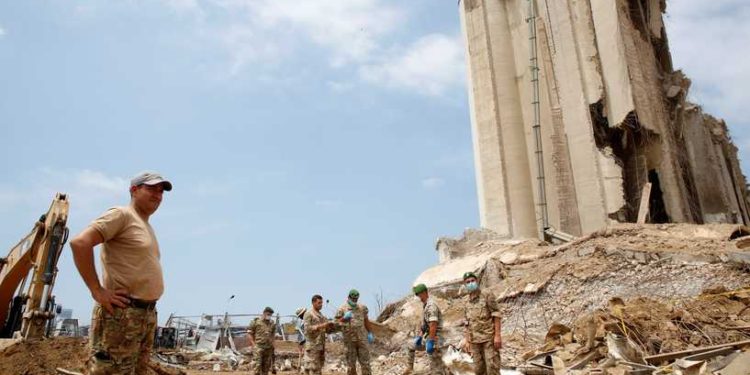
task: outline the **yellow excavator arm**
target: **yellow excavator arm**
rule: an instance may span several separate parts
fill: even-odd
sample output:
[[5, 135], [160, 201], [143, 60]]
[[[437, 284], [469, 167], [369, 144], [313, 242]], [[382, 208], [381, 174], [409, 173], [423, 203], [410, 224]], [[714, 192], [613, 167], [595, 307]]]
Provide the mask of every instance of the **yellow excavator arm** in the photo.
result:
[[12, 248], [5, 258], [0, 258], [0, 337], [40, 338], [44, 336], [48, 321], [54, 317], [54, 307], [52, 292], [57, 274], [57, 263], [68, 236], [67, 224], [69, 205], [66, 194], [57, 193], [49, 209], [35, 224], [31, 232]]

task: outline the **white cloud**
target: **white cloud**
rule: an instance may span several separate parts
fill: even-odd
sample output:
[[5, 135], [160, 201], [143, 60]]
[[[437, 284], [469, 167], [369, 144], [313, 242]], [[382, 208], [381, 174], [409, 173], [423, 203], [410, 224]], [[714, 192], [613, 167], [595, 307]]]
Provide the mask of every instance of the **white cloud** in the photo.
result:
[[290, 54], [309, 52], [309, 44], [324, 48], [328, 52], [330, 66], [339, 67], [369, 60], [375, 51], [381, 49], [381, 38], [395, 30], [404, 18], [404, 12], [397, 6], [385, 4], [383, 0], [305, 0], [208, 0], [200, 2], [193, 0], [163, 0], [166, 6], [180, 13], [192, 12], [196, 14], [196, 36], [209, 44], [219, 43], [230, 57], [229, 73], [235, 75], [247, 69], [254, 62], [277, 63]]
[[96, 189], [111, 194], [116, 194], [128, 189], [129, 183], [127, 179], [119, 177], [110, 177], [101, 172], [86, 170], [81, 170], [73, 173], [74, 186], [77, 188], [86, 189]]
[[331, 48], [333, 54], [332, 65], [339, 66], [347, 63], [367, 60], [372, 52], [378, 48], [379, 37], [393, 30], [403, 16], [401, 10], [380, 0], [309, 0], [305, 1], [291, 0], [277, 0], [255, 1], [251, 0], [243, 2], [259, 15], [261, 25], [273, 29], [288, 27], [301, 31], [303, 35], [307, 35], [317, 44]]
[[750, 57], [750, 51], [747, 47], [747, 39], [750, 34], [750, 23], [745, 22], [750, 16], [750, 3], [745, 0], [706, 1], [702, 0], [675, 0], [668, 2], [666, 22], [673, 62], [676, 69], [683, 69], [693, 83], [689, 98], [703, 106], [706, 111], [717, 117], [725, 118], [740, 151], [740, 155], [746, 172], [750, 164], [750, 122], [747, 118], [745, 108], [750, 99], [750, 66], [747, 62]]
[[6, 34], [6, 33], [5, 29], [1, 26], [0, 27], [0, 38], [4, 37]]
[[[381, 86], [434, 96], [441, 95], [453, 87], [463, 91], [465, 77], [462, 39], [441, 34], [431, 34], [419, 38], [410, 45], [394, 46], [390, 39], [409, 24], [405, 5], [384, 0], [203, 0], [163, 0], [166, 6], [180, 13], [193, 12], [199, 17], [195, 17], [195, 36], [201, 46], [218, 46], [226, 55], [226, 65], [220, 76], [234, 77], [252, 70], [255, 77], [272, 75], [283, 67], [285, 63], [306, 55], [316, 56], [322, 50], [325, 61], [334, 69], [352, 67], [359, 75], [354, 79]], [[355, 85], [349, 78], [337, 81], [327, 81], [326, 85], [334, 92], [347, 92]]]
[[465, 81], [464, 51], [462, 45], [462, 39], [456, 36], [452, 37], [441, 34], [430, 34], [419, 39], [411, 45], [396, 51], [379, 63], [363, 66], [360, 70], [360, 76], [365, 81], [386, 87], [410, 90], [414, 90], [423, 94], [435, 96], [444, 94], [448, 90], [462, 86]]
[[428, 177], [430, 178], [423, 179], [421, 182], [423, 187], [426, 189], [432, 190], [433, 189], [437, 189], [445, 185], [445, 180], [439, 177]]
[[750, 51], [747, 47], [750, 25], [746, 21], [750, 16], [750, 3], [744, 0], [707, 1], [702, 0], [676, 0], [668, 3], [667, 29], [675, 68], [682, 68], [693, 81], [692, 97], [716, 116], [725, 118], [730, 126], [742, 122], [747, 123], [745, 112], [746, 103], [750, 102], [750, 66], [746, 63], [750, 57]]
[[38, 207], [41, 203], [50, 202], [56, 193], [66, 193], [71, 201], [72, 210], [78, 215], [91, 216], [95, 215], [114, 205], [127, 203], [129, 180], [125, 178], [107, 175], [101, 172], [84, 169], [80, 170], [54, 170], [45, 168], [29, 172], [19, 183], [15, 183], [11, 186], [0, 186], [0, 212], [15, 212], [33, 207]]
[[234, 76], [239, 74], [245, 70], [251, 62], [264, 61], [270, 63], [277, 63], [283, 57], [284, 53], [283, 43], [278, 43], [272, 39], [267, 39], [252, 26], [240, 24], [231, 24], [223, 28], [210, 32], [218, 42], [227, 52], [229, 56], [229, 75]]

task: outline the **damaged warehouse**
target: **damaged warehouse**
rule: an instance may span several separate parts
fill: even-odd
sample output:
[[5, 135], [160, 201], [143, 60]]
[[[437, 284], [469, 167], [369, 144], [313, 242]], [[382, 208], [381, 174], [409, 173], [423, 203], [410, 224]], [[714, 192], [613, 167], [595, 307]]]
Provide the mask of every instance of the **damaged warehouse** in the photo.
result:
[[463, 0], [459, 5], [466, 45], [473, 136], [481, 225], [509, 238], [535, 238], [550, 227], [577, 237], [601, 229], [611, 222], [637, 222], [640, 212], [641, 222], [733, 223], [749, 224], [746, 183], [739, 166], [737, 152], [724, 122], [702, 112], [701, 107], [686, 100], [691, 81], [673, 68], [663, 18], [667, 3], [663, 0], [570, 1], [486, 0]]

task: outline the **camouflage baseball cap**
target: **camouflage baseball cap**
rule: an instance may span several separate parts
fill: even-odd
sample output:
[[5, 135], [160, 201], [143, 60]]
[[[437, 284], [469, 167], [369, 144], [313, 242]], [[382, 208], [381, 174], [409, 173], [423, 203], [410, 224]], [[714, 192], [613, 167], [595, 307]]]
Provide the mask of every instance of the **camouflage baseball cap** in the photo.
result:
[[130, 186], [148, 185], [151, 186], [160, 184], [164, 184], [163, 185], [165, 191], [172, 191], [172, 186], [171, 182], [165, 179], [162, 175], [157, 172], [150, 171], [146, 171], [140, 173], [131, 179]]

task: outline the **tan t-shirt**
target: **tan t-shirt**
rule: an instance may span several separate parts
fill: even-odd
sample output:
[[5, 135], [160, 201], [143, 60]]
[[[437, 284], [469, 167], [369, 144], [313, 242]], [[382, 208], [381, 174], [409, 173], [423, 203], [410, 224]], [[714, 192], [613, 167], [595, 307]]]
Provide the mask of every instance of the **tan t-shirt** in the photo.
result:
[[128, 206], [111, 208], [89, 225], [100, 233], [104, 240], [102, 245], [101, 258], [103, 269], [103, 283], [105, 288], [114, 290], [119, 289], [126, 289], [132, 298], [150, 301], [158, 300], [163, 293], [164, 288], [159, 246], [152, 227], [138, 215], [132, 207]]

